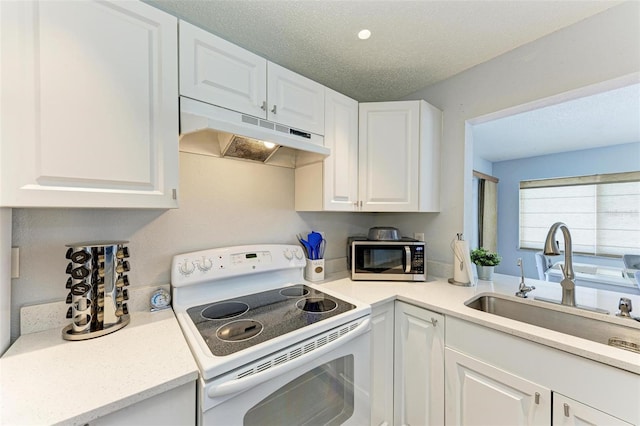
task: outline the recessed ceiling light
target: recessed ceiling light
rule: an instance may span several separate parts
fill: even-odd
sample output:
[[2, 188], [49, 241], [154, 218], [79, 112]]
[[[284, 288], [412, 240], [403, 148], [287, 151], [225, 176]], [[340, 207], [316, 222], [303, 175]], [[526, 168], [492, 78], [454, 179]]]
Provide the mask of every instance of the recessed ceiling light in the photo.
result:
[[358, 34], [359, 39], [364, 40], [368, 39], [371, 35], [371, 32], [367, 29], [362, 29]]

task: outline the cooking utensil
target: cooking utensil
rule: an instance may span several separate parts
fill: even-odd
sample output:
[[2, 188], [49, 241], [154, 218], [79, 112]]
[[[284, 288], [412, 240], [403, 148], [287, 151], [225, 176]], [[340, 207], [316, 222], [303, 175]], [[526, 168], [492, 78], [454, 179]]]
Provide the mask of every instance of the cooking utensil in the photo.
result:
[[326, 239], [322, 239], [318, 249], [318, 259], [324, 259], [324, 255], [326, 244]]
[[308, 259], [312, 259], [312, 248], [308, 241], [304, 240], [301, 235], [302, 234], [297, 234], [297, 236], [298, 240], [303, 247], [305, 254]]
[[322, 242], [323, 238], [321, 234], [313, 231], [308, 235], [308, 242], [311, 248], [311, 255], [310, 259], [315, 260], [320, 259], [319, 254], [319, 249]]
[[369, 229], [368, 236], [368, 240], [385, 241], [397, 241], [401, 239], [398, 229], [393, 227], [373, 227]]

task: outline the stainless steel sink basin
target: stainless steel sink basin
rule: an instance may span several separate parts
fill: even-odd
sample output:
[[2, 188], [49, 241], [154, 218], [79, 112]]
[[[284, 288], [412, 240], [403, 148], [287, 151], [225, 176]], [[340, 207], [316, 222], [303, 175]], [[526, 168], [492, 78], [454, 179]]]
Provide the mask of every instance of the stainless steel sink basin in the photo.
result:
[[[640, 353], [640, 328], [634, 327], [635, 323], [633, 319], [624, 319], [614, 322], [605, 316], [601, 320], [593, 317], [601, 314], [586, 316], [551, 308], [537, 302], [529, 300], [525, 301], [512, 297], [495, 294], [482, 294], [464, 303], [469, 307], [481, 311], [559, 332], [586, 339], [592, 341]], [[630, 321], [629, 327], [618, 323], [622, 321]], [[565, 309], [577, 310], [573, 308], [560, 308]]]

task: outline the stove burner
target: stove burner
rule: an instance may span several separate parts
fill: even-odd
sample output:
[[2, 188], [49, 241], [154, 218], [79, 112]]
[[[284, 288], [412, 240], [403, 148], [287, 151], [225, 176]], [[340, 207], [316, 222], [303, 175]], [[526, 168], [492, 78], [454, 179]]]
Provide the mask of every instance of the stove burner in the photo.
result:
[[297, 286], [293, 286], [281, 289], [280, 292], [281, 295], [287, 297], [296, 297], [305, 296], [309, 294], [309, 290], [305, 289], [302, 285], [295, 285]]
[[296, 304], [297, 308], [302, 310], [306, 312], [317, 313], [324, 313], [329, 312], [337, 308], [337, 303], [331, 299], [321, 298], [306, 298], [299, 300]]
[[263, 330], [263, 326], [260, 322], [253, 320], [238, 320], [227, 323], [216, 330], [216, 336], [223, 341], [234, 342], [247, 340], [256, 336]]
[[222, 302], [213, 304], [204, 309], [201, 313], [203, 318], [213, 320], [234, 318], [243, 314], [249, 310], [249, 305], [243, 302], [233, 301]]

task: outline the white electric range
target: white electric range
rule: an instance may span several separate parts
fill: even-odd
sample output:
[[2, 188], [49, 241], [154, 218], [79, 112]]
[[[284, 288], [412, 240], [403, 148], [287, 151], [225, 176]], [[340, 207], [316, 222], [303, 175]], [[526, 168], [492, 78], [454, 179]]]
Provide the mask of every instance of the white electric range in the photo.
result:
[[305, 258], [301, 248], [294, 245], [252, 245], [210, 249], [178, 255], [173, 258], [171, 278], [174, 311], [200, 370], [198, 397], [199, 424], [208, 425], [262, 425], [369, 424], [370, 413], [369, 396], [370, 305], [322, 290], [322, 286], [304, 281]]

